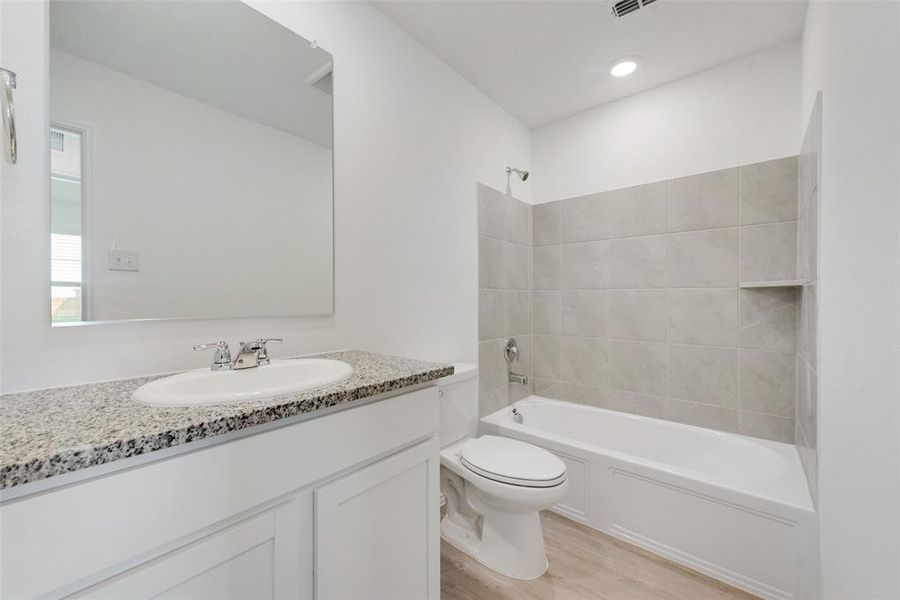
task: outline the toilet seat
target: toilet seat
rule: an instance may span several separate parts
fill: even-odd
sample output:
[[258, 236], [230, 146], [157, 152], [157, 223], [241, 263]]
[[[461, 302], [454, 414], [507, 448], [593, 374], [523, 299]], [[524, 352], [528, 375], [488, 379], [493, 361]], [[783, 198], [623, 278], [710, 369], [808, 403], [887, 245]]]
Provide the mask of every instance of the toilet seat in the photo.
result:
[[542, 448], [513, 439], [487, 435], [468, 441], [461, 449], [459, 456], [460, 463], [469, 470], [481, 476], [496, 482], [523, 487], [541, 488], [557, 486], [566, 481], [566, 466], [559, 458]]

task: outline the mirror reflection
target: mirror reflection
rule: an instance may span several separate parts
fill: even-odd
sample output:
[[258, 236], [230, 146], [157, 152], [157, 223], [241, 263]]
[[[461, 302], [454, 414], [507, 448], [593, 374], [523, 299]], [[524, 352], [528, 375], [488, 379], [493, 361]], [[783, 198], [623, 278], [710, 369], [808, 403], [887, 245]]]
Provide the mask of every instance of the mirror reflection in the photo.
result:
[[59, 0], [50, 2], [50, 84], [51, 318], [53, 325], [128, 319], [212, 318], [321, 315], [333, 312], [332, 114], [332, 56], [237, 0], [195, 1], [129, 1]]

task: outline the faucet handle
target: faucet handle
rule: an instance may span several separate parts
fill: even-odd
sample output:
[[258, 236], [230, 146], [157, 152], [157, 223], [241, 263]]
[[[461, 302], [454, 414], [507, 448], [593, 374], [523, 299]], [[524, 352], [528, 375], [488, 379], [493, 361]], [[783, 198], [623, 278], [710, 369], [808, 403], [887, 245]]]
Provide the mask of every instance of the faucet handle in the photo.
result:
[[284, 341], [283, 338], [258, 338], [255, 343], [258, 345], [257, 356], [259, 364], [269, 364], [270, 360], [268, 356], [266, 343], [275, 342], [280, 343]]
[[193, 345], [193, 349], [196, 351], [211, 349], [215, 349], [213, 361], [210, 369], [214, 371], [223, 370], [227, 370], [231, 368], [231, 356], [230, 349], [226, 341], [218, 341], [210, 343]]

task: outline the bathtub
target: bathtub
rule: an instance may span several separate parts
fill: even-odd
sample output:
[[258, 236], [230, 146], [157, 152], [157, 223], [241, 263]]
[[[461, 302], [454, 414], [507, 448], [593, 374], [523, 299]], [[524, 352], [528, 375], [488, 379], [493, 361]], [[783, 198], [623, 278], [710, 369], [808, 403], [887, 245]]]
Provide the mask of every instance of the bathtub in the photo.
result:
[[[570, 487], [569, 495], [552, 509], [563, 515], [751, 593], [767, 599], [814, 599], [817, 561], [816, 517], [795, 446], [587, 406], [532, 396], [481, 419], [481, 432], [511, 437], [538, 445], [559, 456], [566, 463]], [[521, 424], [513, 420], [512, 407], [522, 416]]]

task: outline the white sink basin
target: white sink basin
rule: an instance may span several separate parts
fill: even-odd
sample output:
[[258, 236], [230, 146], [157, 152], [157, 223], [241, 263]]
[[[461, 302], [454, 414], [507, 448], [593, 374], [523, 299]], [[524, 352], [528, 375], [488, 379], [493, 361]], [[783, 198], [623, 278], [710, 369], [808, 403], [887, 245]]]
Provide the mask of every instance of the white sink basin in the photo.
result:
[[323, 359], [287, 359], [273, 361], [268, 365], [247, 369], [215, 372], [208, 369], [195, 370], [152, 381], [138, 388], [134, 393], [134, 399], [142, 403], [161, 406], [190, 406], [233, 403], [254, 400], [261, 400], [284, 394], [314, 389], [346, 380], [353, 372], [353, 367], [342, 361]]

